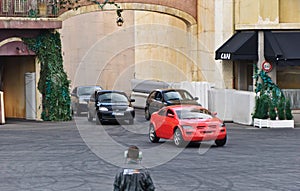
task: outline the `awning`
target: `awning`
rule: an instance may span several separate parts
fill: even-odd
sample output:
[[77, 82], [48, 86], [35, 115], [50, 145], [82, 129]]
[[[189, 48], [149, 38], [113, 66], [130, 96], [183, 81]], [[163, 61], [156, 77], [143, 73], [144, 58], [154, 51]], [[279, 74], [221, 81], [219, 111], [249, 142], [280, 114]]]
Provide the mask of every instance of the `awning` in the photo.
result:
[[288, 31], [290, 32], [284, 31], [286, 32], [278, 31], [265, 31], [264, 34], [264, 56], [266, 60], [280, 64], [285, 65], [300, 65], [300, 32]]
[[236, 33], [218, 49], [216, 50], [215, 59], [228, 60], [258, 60], [258, 36], [256, 31], [241, 31]]

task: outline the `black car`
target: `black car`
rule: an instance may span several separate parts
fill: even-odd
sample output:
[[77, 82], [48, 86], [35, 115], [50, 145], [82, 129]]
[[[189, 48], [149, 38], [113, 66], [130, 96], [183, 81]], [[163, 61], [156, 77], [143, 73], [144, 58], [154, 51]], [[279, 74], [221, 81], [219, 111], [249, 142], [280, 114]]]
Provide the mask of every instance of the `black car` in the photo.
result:
[[92, 94], [97, 90], [101, 90], [102, 88], [103, 87], [91, 85], [93, 86], [78, 86], [73, 89], [71, 93], [71, 104], [72, 114], [80, 115], [83, 112], [87, 112], [88, 109], [87, 106], [88, 101], [91, 95]]
[[96, 124], [102, 124], [106, 122], [117, 122], [128, 121], [129, 125], [134, 123], [135, 111], [131, 104], [131, 102], [132, 102], [136, 101], [133, 99], [129, 99], [125, 92], [121, 91], [113, 90], [100, 90], [91, 95], [88, 104], [88, 121], [92, 121], [94, 117], [95, 119], [96, 117]]
[[165, 106], [172, 105], [188, 104], [197, 105], [202, 105], [197, 102], [198, 98], [199, 97], [193, 97], [187, 90], [181, 89], [157, 89], [152, 91], [151, 91], [149, 95], [146, 100], [145, 111], [145, 116], [146, 120], [150, 120], [151, 116], [152, 113], [159, 110], [160, 109]]

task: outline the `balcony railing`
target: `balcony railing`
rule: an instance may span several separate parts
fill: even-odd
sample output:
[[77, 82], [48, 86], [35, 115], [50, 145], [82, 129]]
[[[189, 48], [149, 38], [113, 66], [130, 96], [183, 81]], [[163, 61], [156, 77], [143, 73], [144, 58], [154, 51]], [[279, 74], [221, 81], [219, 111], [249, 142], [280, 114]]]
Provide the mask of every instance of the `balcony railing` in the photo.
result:
[[30, 17], [34, 18], [53, 17], [57, 17], [58, 15], [58, 10], [59, 10], [57, 5], [58, 0], [0, 0], [0, 8], [1, 6], [0, 15], [2, 17]]

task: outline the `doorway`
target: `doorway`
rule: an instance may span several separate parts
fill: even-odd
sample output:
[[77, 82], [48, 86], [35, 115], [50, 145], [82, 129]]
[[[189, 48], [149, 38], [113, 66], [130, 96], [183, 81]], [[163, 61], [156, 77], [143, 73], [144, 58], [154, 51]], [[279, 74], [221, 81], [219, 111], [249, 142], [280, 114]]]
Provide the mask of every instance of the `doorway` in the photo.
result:
[[25, 73], [30, 72], [35, 72], [35, 56], [1, 56], [0, 59], [0, 87], [4, 94], [4, 102], [5, 118], [25, 118], [26, 114], [25, 93]]
[[234, 71], [234, 89], [248, 91], [253, 91], [253, 62], [251, 61], [236, 61], [235, 60], [233, 69]]

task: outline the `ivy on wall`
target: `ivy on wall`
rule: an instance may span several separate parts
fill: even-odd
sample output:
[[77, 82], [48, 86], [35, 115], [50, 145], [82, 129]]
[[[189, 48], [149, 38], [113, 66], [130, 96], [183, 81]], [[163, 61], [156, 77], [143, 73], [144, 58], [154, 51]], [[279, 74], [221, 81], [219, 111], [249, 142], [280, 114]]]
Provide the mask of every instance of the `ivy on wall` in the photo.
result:
[[35, 52], [41, 64], [40, 73], [40, 78], [38, 84], [38, 89], [42, 95], [42, 113], [41, 118], [45, 121], [66, 121], [72, 119], [71, 115], [70, 104], [70, 95], [69, 88], [70, 82], [67, 78], [67, 74], [64, 72], [63, 65], [63, 61], [61, 51], [61, 45], [60, 34], [57, 32], [50, 32], [49, 30], [42, 33], [35, 38], [23, 38], [24, 43], [33, 51]]

